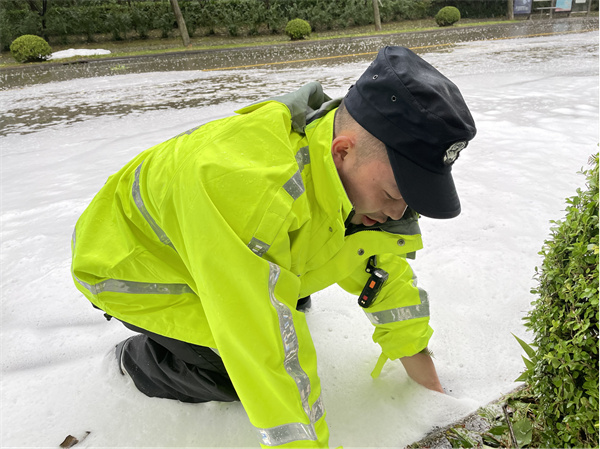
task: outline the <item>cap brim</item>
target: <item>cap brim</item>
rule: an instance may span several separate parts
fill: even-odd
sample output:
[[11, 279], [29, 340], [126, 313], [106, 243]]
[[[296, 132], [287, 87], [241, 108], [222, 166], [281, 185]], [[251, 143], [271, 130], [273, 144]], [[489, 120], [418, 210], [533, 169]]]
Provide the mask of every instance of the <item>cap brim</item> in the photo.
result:
[[461, 210], [460, 202], [450, 170], [443, 173], [436, 173], [423, 169], [386, 145], [388, 155], [399, 190], [409, 207], [424, 216], [440, 219], [454, 218], [460, 214]]

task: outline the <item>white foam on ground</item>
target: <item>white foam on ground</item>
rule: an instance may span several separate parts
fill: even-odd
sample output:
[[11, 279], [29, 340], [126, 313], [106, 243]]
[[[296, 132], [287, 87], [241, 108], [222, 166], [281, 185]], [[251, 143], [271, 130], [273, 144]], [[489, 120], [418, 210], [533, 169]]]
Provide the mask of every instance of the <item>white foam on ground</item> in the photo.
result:
[[[598, 148], [598, 42], [596, 33], [462, 44], [451, 50], [423, 55], [460, 86], [478, 126], [478, 134], [453, 168], [464, 212], [454, 220], [421, 220], [425, 246], [413, 264], [421, 285], [429, 291], [434, 335], [430, 344], [446, 395], [430, 392], [411, 382], [398, 362], [388, 362], [378, 380], [369, 378], [380, 351], [371, 340], [372, 327], [353, 298], [335, 286], [315, 295], [307, 319], [316, 345], [332, 447], [404, 447], [438, 426], [447, 424], [517, 386], [513, 381], [523, 369], [520, 347], [510, 333], [529, 339], [520, 320], [531, 306], [534, 268], [541, 262], [538, 252], [549, 233], [550, 222], [563, 216], [564, 200], [585, 182], [577, 172]], [[115, 320], [107, 322], [74, 287], [70, 276], [70, 241], [75, 221], [108, 177], [139, 152], [203, 122], [232, 113], [234, 109], [257, 99], [288, 91], [316, 77], [332, 96], [341, 96], [371, 61], [333, 65], [302, 70], [298, 65], [288, 68], [218, 72], [170, 72], [83, 79], [1, 91], [2, 118], [11, 118], [13, 124], [0, 133], [2, 189], [2, 290], [0, 334], [2, 346], [1, 437], [3, 447], [56, 447], [69, 433], [77, 437], [92, 432], [79, 447], [259, 447], [242, 405], [217, 403], [194, 405], [144, 397], [118, 371], [112, 348], [131, 333]], [[184, 106], [191, 97], [198, 106]]]
[[55, 59], [62, 59], [77, 56], [107, 55], [111, 53], [111, 50], [99, 49], [74, 49], [72, 48], [70, 49], [54, 52], [52, 54], [48, 59], [50, 60]]

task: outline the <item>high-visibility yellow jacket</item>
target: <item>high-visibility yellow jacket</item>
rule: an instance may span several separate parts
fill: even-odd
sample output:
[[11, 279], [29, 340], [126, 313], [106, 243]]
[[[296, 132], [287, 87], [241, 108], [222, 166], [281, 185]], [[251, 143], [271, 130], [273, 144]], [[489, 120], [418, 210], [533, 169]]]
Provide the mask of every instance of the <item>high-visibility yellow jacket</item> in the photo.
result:
[[334, 112], [340, 101], [330, 100], [317, 82], [309, 84], [294, 93], [247, 107], [235, 115], [193, 129], [139, 154], [116, 174], [112, 175], [77, 222], [73, 240], [72, 272], [77, 288], [97, 307], [125, 322], [171, 338], [218, 349], [237, 392], [263, 446], [294, 447], [326, 447], [329, 438], [316, 363], [316, 355], [304, 314], [296, 311], [296, 300], [336, 283], [358, 296], [370, 276], [364, 271], [370, 256], [378, 255], [378, 266], [390, 274], [374, 305], [364, 310], [375, 327], [373, 338], [390, 360], [413, 355], [425, 348], [430, 337], [427, 295], [418, 288], [406, 256], [422, 247], [416, 214], [410, 212], [401, 220], [370, 228], [345, 224], [353, 209], [340, 181], [331, 154]]

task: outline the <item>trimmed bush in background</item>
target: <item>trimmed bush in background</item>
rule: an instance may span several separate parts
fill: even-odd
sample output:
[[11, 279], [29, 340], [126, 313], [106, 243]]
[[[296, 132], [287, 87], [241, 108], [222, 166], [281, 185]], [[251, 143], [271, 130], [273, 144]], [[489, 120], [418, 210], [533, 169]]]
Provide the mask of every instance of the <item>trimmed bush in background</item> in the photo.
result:
[[10, 46], [11, 53], [16, 60], [21, 63], [28, 62], [42, 61], [47, 59], [52, 53], [51, 47], [49, 45], [45, 40], [40, 37], [32, 35], [24, 35], [14, 40]]
[[451, 6], [447, 6], [443, 8], [436, 14], [435, 19], [436, 23], [441, 27], [450, 26], [459, 21], [461, 17], [460, 12], [456, 7]]
[[599, 316], [599, 196], [598, 185], [599, 159], [597, 154], [591, 158], [592, 168], [583, 172], [587, 178], [587, 189], [578, 189], [576, 195], [567, 199], [566, 217], [562, 220], [554, 222], [550, 239], [546, 241], [540, 253], [544, 258], [541, 268], [535, 270], [539, 286], [531, 291], [538, 297], [532, 304], [534, 308], [526, 318], [526, 325], [534, 334], [534, 343], [530, 346], [519, 339], [529, 358], [524, 358], [527, 369], [519, 379], [526, 381], [536, 403], [533, 409], [535, 414], [535, 428], [539, 428], [539, 447], [598, 447], [599, 435], [598, 423], [599, 407], [598, 328]]
[[288, 22], [285, 29], [285, 33], [293, 40], [298, 40], [303, 39], [309, 36], [311, 32], [311, 27], [309, 23], [304, 20], [300, 19], [293, 19]]

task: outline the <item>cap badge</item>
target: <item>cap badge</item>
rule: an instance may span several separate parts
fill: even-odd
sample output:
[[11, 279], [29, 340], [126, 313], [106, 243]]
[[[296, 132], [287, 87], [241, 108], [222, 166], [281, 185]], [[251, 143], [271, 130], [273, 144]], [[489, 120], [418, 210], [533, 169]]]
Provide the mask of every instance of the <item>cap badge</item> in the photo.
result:
[[467, 146], [467, 141], [459, 141], [450, 146], [446, 151], [444, 155], [443, 161], [445, 165], [452, 165], [456, 160], [459, 156], [460, 152]]

